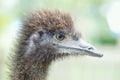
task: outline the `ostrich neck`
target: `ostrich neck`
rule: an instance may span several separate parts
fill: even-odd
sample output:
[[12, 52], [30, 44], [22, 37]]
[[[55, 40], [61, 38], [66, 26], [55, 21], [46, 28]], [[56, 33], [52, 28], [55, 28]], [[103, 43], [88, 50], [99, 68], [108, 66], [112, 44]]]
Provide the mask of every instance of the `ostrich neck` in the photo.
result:
[[[33, 46], [29, 46], [28, 43], [25, 42], [27, 41], [21, 40], [23, 42], [20, 42], [20, 44], [17, 49], [18, 49], [15, 56], [14, 56], [15, 58], [14, 63], [14, 67], [15, 67], [13, 71], [13, 79], [11, 80], [45, 80], [47, 75], [48, 68], [50, 64], [52, 61], [53, 60], [59, 56], [62, 56], [57, 54], [55, 54], [55, 50], [53, 49], [51, 48], [53, 47], [48, 47], [48, 45], [42, 46], [44, 45], [40, 46], [41, 45], [37, 43], [39, 42], [37, 42], [31, 45], [35, 45]], [[26, 46], [29, 48], [24, 47]]]
[[48, 72], [48, 68], [51, 62], [51, 60], [47, 60], [45, 59], [45, 55], [31, 55], [27, 56], [21, 56], [23, 57], [17, 56], [16, 65], [15, 69], [14, 74], [13, 80], [46, 80], [47, 72]]

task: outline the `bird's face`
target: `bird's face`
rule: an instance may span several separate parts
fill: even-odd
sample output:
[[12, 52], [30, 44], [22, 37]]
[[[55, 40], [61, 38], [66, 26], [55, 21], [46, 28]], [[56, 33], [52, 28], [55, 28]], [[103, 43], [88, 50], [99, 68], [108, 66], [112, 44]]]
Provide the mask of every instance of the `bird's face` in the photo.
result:
[[89, 43], [85, 41], [81, 38], [81, 34], [77, 32], [65, 31], [57, 31], [52, 38], [53, 40], [53, 44], [58, 48], [58, 52], [62, 54], [67, 54], [74, 55], [78, 54], [76, 55], [86, 55], [98, 57], [102, 57], [103, 56], [100, 51], [95, 48], [94, 46]]
[[[34, 40], [38, 40], [38, 41], [40, 44], [40, 46], [45, 46], [44, 51], [46, 47], [48, 51], [49, 49], [50, 51], [53, 50], [53, 54], [55, 54], [54, 52], [55, 50], [57, 54], [61, 54], [74, 55], [86, 55], [98, 57], [102, 57], [103, 56], [100, 52], [100, 51], [95, 48], [94, 46], [83, 40], [82, 39], [79, 33], [68, 31], [70, 30], [61, 30], [61, 29], [53, 31], [49, 32], [51, 31], [47, 31], [42, 29], [42, 30], [37, 31], [32, 38], [34, 38]], [[37, 38], [39, 39], [36, 39]], [[33, 43], [34, 45], [34, 42]]]

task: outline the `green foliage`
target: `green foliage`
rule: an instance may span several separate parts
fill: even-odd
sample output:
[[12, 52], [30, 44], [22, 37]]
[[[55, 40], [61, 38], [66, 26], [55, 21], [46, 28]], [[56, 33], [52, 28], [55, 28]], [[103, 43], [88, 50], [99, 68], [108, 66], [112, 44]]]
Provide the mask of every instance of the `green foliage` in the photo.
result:
[[96, 36], [96, 37], [93, 38], [93, 42], [95, 42], [102, 45], [115, 45], [117, 42], [116, 37], [111, 36], [110, 34], [105, 34], [107, 33], [103, 32], [104, 35], [101, 34]]

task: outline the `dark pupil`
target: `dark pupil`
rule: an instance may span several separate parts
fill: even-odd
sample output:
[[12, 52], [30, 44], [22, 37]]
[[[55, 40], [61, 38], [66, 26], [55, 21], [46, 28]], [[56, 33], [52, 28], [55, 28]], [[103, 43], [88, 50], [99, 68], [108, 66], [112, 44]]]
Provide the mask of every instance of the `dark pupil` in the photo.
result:
[[61, 33], [56, 36], [58, 38], [56, 39], [63, 40], [65, 38], [64, 34]]

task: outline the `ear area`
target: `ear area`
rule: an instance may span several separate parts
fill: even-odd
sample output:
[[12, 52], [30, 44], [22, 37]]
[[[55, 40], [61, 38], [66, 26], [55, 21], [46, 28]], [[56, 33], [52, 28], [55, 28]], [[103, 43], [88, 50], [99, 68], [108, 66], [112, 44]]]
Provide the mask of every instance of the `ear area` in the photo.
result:
[[34, 52], [36, 49], [39, 44], [40, 46], [40, 43], [38, 42], [42, 41], [42, 37], [46, 31], [47, 30], [40, 29], [39, 30], [33, 33], [30, 37], [27, 42], [26, 49], [26, 50], [25, 54], [29, 54]]
[[42, 40], [43, 35], [47, 32], [46, 31], [45, 29], [39, 29], [36, 31], [30, 36], [29, 41], [36, 41], [34, 42]]
[[46, 31], [45, 29], [40, 29], [35, 33], [39, 34], [39, 35], [41, 38], [43, 34], [47, 32]]
[[35, 32], [35, 33], [31, 35], [27, 42], [26, 49], [26, 50], [25, 54], [29, 54], [35, 51], [36, 49], [36, 43], [38, 43], [38, 41], [39, 37], [40, 37], [38, 33]]

